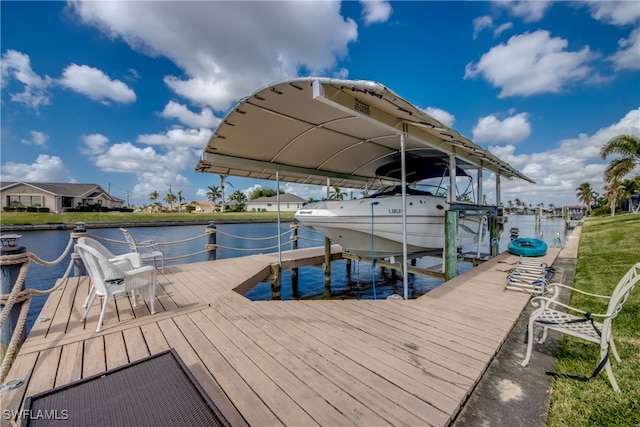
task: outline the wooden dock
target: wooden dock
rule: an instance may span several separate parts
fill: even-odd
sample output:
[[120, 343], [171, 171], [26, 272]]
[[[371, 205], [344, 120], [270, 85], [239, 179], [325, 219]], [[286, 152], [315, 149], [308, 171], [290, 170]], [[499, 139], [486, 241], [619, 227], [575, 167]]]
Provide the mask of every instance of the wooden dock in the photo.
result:
[[[155, 315], [151, 315], [145, 303], [133, 309], [128, 298], [120, 297], [110, 303], [101, 333], [95, 333], [100, 301], [95, 302], [86, 324], [80, 320], [89, 286], [89, 277], [69, 277], [61, 290], [50, 295], [39, 317], [45, 321], [35, 323], [6, 379], [21, 378], [25, 383], [15, 390], [0, 392], [3, 412], [2, 426], [21, 422], [5, 415], [20, 410], [26, 397], [173, 348], [233, 426], [388, 425], [448, 425], [461, 408], [511, 330], [530, 298], [527, 294], [503, 290], [508, 270], [515, 264], [517, 257], [504, 253], [447, 282], [416, 300], [354, 300], [250, 301], [233, 289], [245, 290], [270, 274], [270, 265], [279, 260], [277, 254], [251, 256], [165, 267], [165, 274], [160, 274]], [[284, 252], [281, 260], [286, 269], [322, 258], [323, 247]], [[551, 265], [560, 249], [550, 249], [544, 260]]]

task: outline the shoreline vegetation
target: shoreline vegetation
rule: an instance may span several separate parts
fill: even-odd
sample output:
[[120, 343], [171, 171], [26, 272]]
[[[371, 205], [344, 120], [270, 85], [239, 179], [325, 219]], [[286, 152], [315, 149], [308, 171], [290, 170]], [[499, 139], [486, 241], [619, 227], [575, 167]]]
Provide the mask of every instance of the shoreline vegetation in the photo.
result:
[[[623, 362], [612, 361], [613, 370], [621, 390], [619, 394], [613, 390], [604, 371], [588, 383], [564, 378], [556, 378], [551, 391], [551, 405], [546, 425], [550, 427], [585, 426], [640, 426], [640, 395], [637, 391], [640, 386], [640, 324], [640, 289], [635, 289], [613, 322], [614, 341]], [[631, 213], [602, 217], [590, 217], [584, 221], [579, 246], [576, 270], [573, 286], [587, 292], [603, 295], [610, 295], [621, 277], [636, 263], [640, 262], [640, 214]], [[565, 335], [555, 356], [557, 360], [555, 372], [589, 377], [600, 358], [599, 346]], [[594, 313], [606, 313], [607, 308], [606, 301], [573, 292], [568, 305]]]
[[[111, 211], [113, 212], [70, 212], [57, 214], [45, 213], [11, 213], [3, 212], [0, 216], [0, 226], [3, 231], [21, 231], [51, 229], [74, 229], [77, 223], [84, 223], [87, 228], [145, 227], [178, 225], [206, 225], [212, 221], [216, 223], [269, 222], [276, 222], [278, 217], [277, 212], [231, 212], [206, 214], [172, 213], [132, 213]], [[294, 212], [280, 212], [281, 221], [293, 221]]]

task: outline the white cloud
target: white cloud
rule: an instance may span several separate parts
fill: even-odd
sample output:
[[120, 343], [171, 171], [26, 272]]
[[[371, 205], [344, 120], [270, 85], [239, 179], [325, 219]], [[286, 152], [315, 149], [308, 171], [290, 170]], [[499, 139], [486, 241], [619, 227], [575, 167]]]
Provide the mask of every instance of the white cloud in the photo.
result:
[[157, 173], [153, 173], [149, 172], [138, 175], [138, 181], [132, 191], [135, 197], [143, 204], [150, 204], [149, 195], [156, 190], [160, 194], [159, 201], [162, 203], [165, 197], [169, 192], [169, 186], [172, 186], [172, 192], [175, 196], [177, 191], [186, 189], [190, 187], [189, 181], [182, 175], [173, 171], [168, 170]]
[[362, 14], [365, 25], [369, 25], [376, 23], [386, 22], [389, 18], [391, 14], [392, 10], [391, 6], [389, 2], [384, 0], [361, 0], [360, 3], [362, 7]]
[[75, 2], [68, 5], [86, 24], [94, 25], [110, 37], [121, 38], [133, 48], [150, 56], [164, 56], [181, 68], [184, 75], [165, 75], [165, 83], [177, 94], [198, 105], [211, 107], [216, 111], [224, 111], [235, 101], [247, 95], [248, 91], [275, 81], [296, 76], [300, 70], [306, 74], [320, 74], [332, 69], [338, 59], [347, 55], [347, 45], [357, 39], [357, 25], [353, 20], [340, 16], [340, 2], [217, 2]]
[[482, 56], [478, 63], [469, 63], [466, 67], [464, 79], [471, 78], [481, 75], [495, 87], [501, 88], [500, 98], [511, 96], [528, 96], [545, 92], [557, 93], [564, 89], [567, 85], [594, 77], [595, 72], [587, 63], [595, 57], [586, 46], [579, 51], [571, 52], [566, 50], [568, 42], [558, 37], [552, 38], [548, 31], [539, 30], [533, 33], [527, 33], [511, 37], [508, 41], [492, 48]]
[[139, 135], [136, 142], [152, 145], [160, 145], [178, 147], [188, 147], [200, 150], [204, 149], [205, 146], [212, 134], [211, 129], [191, 129], [175, 128], [168, 131], [164, 134], [147, 134]]
[[38, 155], [35, 163], [29, 164], [9, 162], [3, 164], [1, 170], [0, 180], [5, 182], [10, 181], [43, 182], [74, 182], [69, 171], [59, 157], [46, 155]]
[[30, 133], [31, 139], [21, 139], [21, 143], [25, 144], [26, 145], [31, 145], [44, 146], [49, 139], [48, 135], [42, 132], [38, 131], [30, 131]]
[[495, 1], [494, 4], [508, 10], [512, 15], [522, 19], [525, 22], [535, 22], [541, 20], [547, 10], [552, 4], [551, 2], [540, 0], [507, 1], [499, 0], [501, 1]]
[[52, 85], [53, 81], [49, 76], [40, 77], [32, 70], [29, 56], [20, 52], [9, 49], [2, 56], [0, 63], [1, 80], [3, 89], [9, 85], [12, 80], [16, 80], [24, 86], [24, 90], [19, 93], [11, 93], [10, 97], [12, 101], [24, 104], [36, 110], [43, 105], [49, 105], [51, 101], [47, 88]]
[[442, 123], [450, 127], [452, 127], [455, 121], [455, 116], [447, 111], [434, 107], [426, 107], [424, 111]]
[[485, 29], [493, 28], [494, 26], [492, 17], [488, 15], [485, 15], [478, 17], [473, 20], [473, 28], [474, 26], [473, 38], [476, 39], [480, 32], [481, 32]]
[[[618, 41], [619, 50], [609, 58], [615, 65], [616, 70], [628, 69], [635, 70], [640, 69], [640, 28], [635, 28], [631, 33], [627, 39], [622, 39]], [[637, 8], [640, 9], [640, 4]]]
[[609, 24], [621, 26], [626, 25], [634, 25], [640, 18], [640, 8], [638, 5], [637, 1], [626, 1], [628, 0], [616, 1], [609, 0], [594, 2], [590, 1], [585, 3], [591, 11], [591, 15], [595, 19]]
[[487, 15], [486, 15], [475, 18], [473, 21], [474, 30], [473, 35], [473, 39], [476, 39], [480, 32], [481, 32], [485, 29], [493, 29], [493, 37], [495, 38], [501, 35], [505, 31], [513, 27], [513, 23], [509, 22], [504, 23], [496, 27], [494, 24], [492, 16]]
[[220, 121], [220, 119], [214, 116], [212, 110], [208, 108], [203, 108], [199, 114], [193, 112], [185, 106], [174, 101], [170, 101], [165, 107], [161, 114], [162, 117], [170, 119], [176, 118], [181, 122], [193, 128], [212, 128], [218, 125]]
[[502, 120], [496, 115], [491, 115], [480, 118], [472, 130], [473, 140], [479, 143], [517, 143], [527, 138], [531, 133], [531, 127], [529, 123], [527, 113], [520, 113], [518, 114], [509, 116]]
[[63, 72], [62, 77], [59, 81], [60, 85], [67, 88], [87, 96], [94, 100], [106, 103], [110, 100], [121, 103], [130, 103], [136, 100], [135, 92], [129, 88], [126, 84], [118, 80], [113, 80], [99, 69], [84, 65], [70, 64]]
[[494, 37], [495, 38], [499, 37], [503, 32], [509, 29], [513, 28], [513, 23], [509, 22], [507, 22], [495, 28], [493, 33]]
[[83, 141], [85, 147], [81, 151], [85, 154], [93, 155], [97, 155], [105, 152], [107, 148], [107, 143], [110, 141], [107, 137], [101, 134], [91, 134], [89, 135], [83, 135], [81, 138]]
[[[582, 183], [587, 182], [598, 192], [602, 194], [604, 184], [603, 173], [609, 161], [600, 159], [600, 148], [612, 138], [621, 134], [632, 134], [640, 136], [640, 108], [630, 111], [617, 122], [600, 129], [592, 135], [580, 134], [575, 138], [559, 141], [554, 149], [544, 152], [517, 155], [515, 145], [491, 146], [490, 151], [503, 160], [520, 170], [535, 181], [536, 186], [520, 180], [502, 180], [502, 203], [517, 198], [535, 206], [538, 202], [553, 203], [557, 206], [577, 203], [576, 190]], [[495, 177], [491, 173], [485, 183], [489, 200], [495, 200]]]

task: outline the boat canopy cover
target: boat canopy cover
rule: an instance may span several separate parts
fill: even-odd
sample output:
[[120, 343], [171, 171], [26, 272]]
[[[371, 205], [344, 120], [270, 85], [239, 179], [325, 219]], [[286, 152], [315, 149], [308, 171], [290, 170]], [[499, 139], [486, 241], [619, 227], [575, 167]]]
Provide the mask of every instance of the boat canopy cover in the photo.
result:
[[281, 181], [309, 184], [326, 185], [329, 177], [333, 186], [374, 189], [397, 183], [401, 176], [395, 173], [382, 180], [378, 172], [388, 164], [400, 164], [403, 140], [406, 159], [411, 163], [416, 159], [428, 159], [437, 163], [448, 163], [450, 155], [455, 155], [458, 170], [485, 169], [509, 179], [514, 177], [534, 182], [508, 164], [400, 97], [379, 83], [369, 81], [334, 79], [318, 77], [305, 77], [290, 79], [269, 85], [239, 101], [221, 122], [211, 137], [196, 166], [195, 171], [260, 179], [276, 179], [276, 173]]

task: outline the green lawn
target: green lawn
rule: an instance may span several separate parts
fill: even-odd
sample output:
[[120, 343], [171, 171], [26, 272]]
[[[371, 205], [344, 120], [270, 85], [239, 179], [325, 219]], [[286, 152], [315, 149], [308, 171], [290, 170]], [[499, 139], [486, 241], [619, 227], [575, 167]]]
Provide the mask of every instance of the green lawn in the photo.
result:
[[[126, 213], [113, 211], [111, 212], [76, 212], [55, 214], [47, 213], [10, 213], [4, 212], [0, 213], [0, 225], [21, 224], [73, 223], [80, 222], [90, 223], [97, 222], [138, 222], [161, 221], [228, 220], [247, 220], [247, 221], [268, 219], [276, 221], [277, 216], [277, 212], [230, 212], [210, 214], [166, 213]], [[286, 219], [293, 218], [294, 212], [281, 212], [281, 218]]]
[[[623, 363], [618, 363], [611, 357], [614, 374], [623, 393], [614, 393], [603, 370], [597, 378], [586, 383], [567, 379], [557, 379], [554, 384], [548, 426], [640, 426], [640, 289], [636, 288], [613, 323], [614, 339]], [[631, 266], [640, 261], [640, 214], [625, 214], [612, 217], [591, 218], [584, 222], [580, 242], [574, 287], [597, 294], [609, 295], [621, 277]], [[555, 372], [589, 377], [599, 360], [599, 346], [566, 335], [557, 354], [558, 362]], [[594, 313], [606, 313], [606, 305], [586, 296], [575, 293], [571, 297], [569, 305], [583, 308]]]

